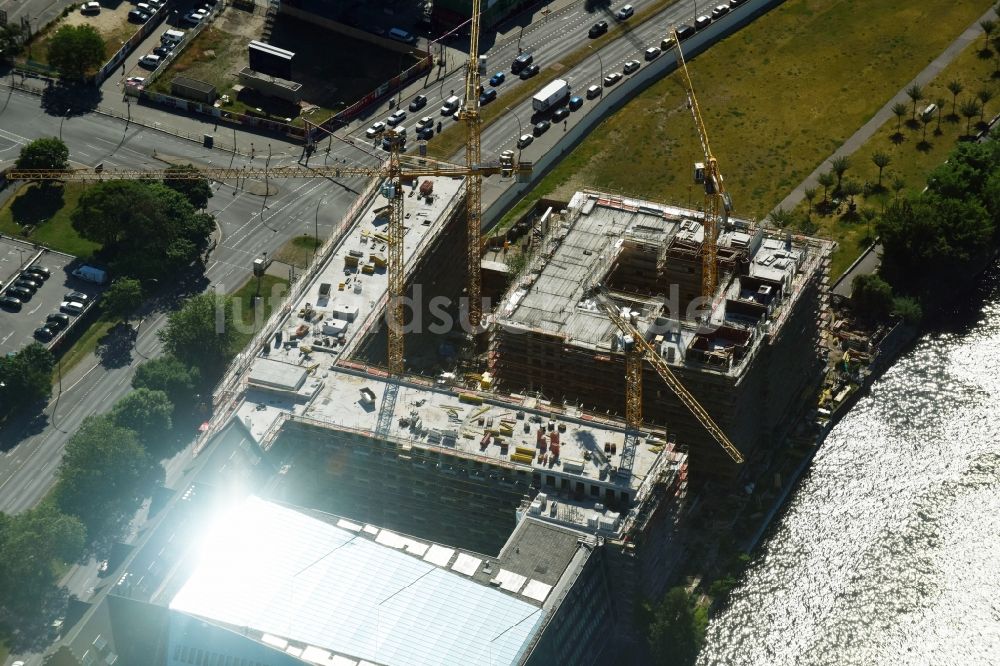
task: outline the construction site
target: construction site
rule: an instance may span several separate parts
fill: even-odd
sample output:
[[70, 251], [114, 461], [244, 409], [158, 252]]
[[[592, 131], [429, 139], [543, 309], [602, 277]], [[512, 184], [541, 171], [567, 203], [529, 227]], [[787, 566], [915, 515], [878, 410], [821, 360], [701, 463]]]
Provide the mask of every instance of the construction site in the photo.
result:
[[[240, 634], [227, 653], [258, 656], [265, 647], [298, 659], [265, 663], [593, 663], [607, 650], [626, 652], [643, 641], [634, 623], [644, 602], [662, 597], [686, 558], [685, 530], [698, 493], [738, 491], [774, 448], [822, 377], [821, 320], [826, 310], [829, 242], [773, 231], [734, 214], [681, 58], [705, 155], [694, 175], [705, 191], [704, 207], [694, 209], [585, 190], [533, 217], [523, 267], [516, 275], [483, 260], [482, 177], [524, 177], [532, 166], [509, 157], [492, 164], [479, 158], [479, 106], [468, 102], [460, 113], [469, 131], [465, 166], [402, 154], [390, 130], [384, 167], [271, 168], [266, 177], [370, 177], [367, 187], [306, 272], [232, 366], [213, 397], [216, 411], [199, 448], [215, 450], [235, 431], [252, 442], [254, 464], [273, 472], [249, 491], [269, 504], [250, 507], [267, 518], [240, 517], [250, 532], [273, 530], [277, 541], [294, 542], [301, 570], [285, 565], [260, 598], [244, 598], [259, 614], [243, 613], [243, 581], [222, 586], [225, 570], [247, 566], [270, 571], [256, 555], [271, 541], [259, 534], [221, 567], [159, 588], [169, 590], [171, 665], [217, 645], [216, 630]], [[428, 623], [438, 627], [464, 618], [471, 652], [437, 642], [425, 651], [416, 618], [431, 608]], [[384, 605], [430, 575], [443, 580], [422, 590], [398, 621], [382, 616]], [[365, 586], [346, 607], [330, 581], [351, 578], [366, 562]], [[375, 617], [370, 641], [336, 627], [342, 613]], [[478, 99], [477, 27], [474, 22], [466, 101]], [[421, 281], [445, 266], [466, 270], [461, 289], [451, 280]], [[298, 606], [333, 619], [309, 632]], [[296, 577], [322, 560], [331, 569], [311, 583]], [[490, 283], [504, 283], [495, 308], [484, 307]], [[326, 526], [310, 523], [295, 512], [321, 517]]]

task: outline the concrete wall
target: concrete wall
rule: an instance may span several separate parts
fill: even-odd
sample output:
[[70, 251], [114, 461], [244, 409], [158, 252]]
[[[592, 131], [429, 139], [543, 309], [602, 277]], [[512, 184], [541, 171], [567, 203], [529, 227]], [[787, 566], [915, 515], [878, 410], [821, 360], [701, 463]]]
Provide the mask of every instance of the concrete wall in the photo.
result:
[[[503, 214], [526, 194], [569, 152], [589, 134], [597, 124], [618, 110], [640, 92], [677, 68], [676, 52], [672, 51], [645, 65], [635, 74], [627, 78], [611, 89], [605, 89], [603, 98], [586, 113], [582, 119], [565, 133], [558, 143], [543, 156], [535, 162], [530, 181], [526, 183], [516, 183], [502, 193], [483, 213], [484, 233], [501, 218]], [[695, 34], [682, 43], [686, 60], [690, 60], [717, 41], [737, 31], [784, 0], [749, 0], [746, 4], [734, 10], [724, 19]], [[706, 14], [711, 12], [711, 4], [705, 3]]]

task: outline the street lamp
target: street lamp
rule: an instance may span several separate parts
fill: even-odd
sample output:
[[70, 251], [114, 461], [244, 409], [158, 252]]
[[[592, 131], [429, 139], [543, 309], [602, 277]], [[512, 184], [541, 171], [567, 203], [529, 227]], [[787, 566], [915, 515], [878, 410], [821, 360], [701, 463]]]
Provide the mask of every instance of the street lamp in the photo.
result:
[[518, 133], [518, 140], [520, 140], [520, 136], [522, 136], [523, 132], [523, 127], [519, 117], [515, 111], [514, 111], [509, 107], [505, 107], [505, 111], [507, 111], [517, 120], [519, 128]]

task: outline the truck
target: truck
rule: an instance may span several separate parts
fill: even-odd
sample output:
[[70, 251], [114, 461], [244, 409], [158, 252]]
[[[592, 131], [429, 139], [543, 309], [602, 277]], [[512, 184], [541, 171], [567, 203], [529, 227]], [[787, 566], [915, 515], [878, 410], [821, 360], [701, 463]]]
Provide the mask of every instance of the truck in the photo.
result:
[[569, 97], [570, 91], [570, 87], [567, 81], [560, 79], [556, 79], [548, 84], [533, 97], [532, 104], [534, 111], [539, 112], [543, 112], [552, 108]]
[[76, 277], [86, 281], [101, 285], [107, 283], [107, 272], [92, 266], [84, 265], [72, 271], [72, 274]]

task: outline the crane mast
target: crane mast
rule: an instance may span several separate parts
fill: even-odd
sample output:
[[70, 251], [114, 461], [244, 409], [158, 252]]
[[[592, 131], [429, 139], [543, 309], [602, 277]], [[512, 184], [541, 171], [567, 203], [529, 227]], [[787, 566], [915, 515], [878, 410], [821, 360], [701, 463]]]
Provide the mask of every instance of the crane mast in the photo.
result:
[[[469, 58], [465, 81], [465, 101], [461, 113], [466, 125], [466, 165], [471, 170], [481, 162], [481, 121], [479, 100], [480, 90], [479, 47], [480, 25], [480, 0], [472, 0]], [[469, 305], [469, 323], [474, 331], [480, 324], [482, 317], [480, 237], [482, 232], [481, 225], [482, 176], [473, 172], [466, 181], [467, 234], [467, 294]]]
[[705, 157], [704, 186], [705, 190], [704, 233], [702, 252], [702, 285], [701, 296], [706, 299], [713, 299], [718, 282], [717, 267], [717, 241], [719, 230], [731, 207], [729, 195], [725, 190], [724, 180], [719, 170], [718, 162], [711, 150], [707, 131], [700, 109], [676, 30], [671, 30], [677, 54], [678, 64], [683, 76], [689, 108], [693, 117]]

